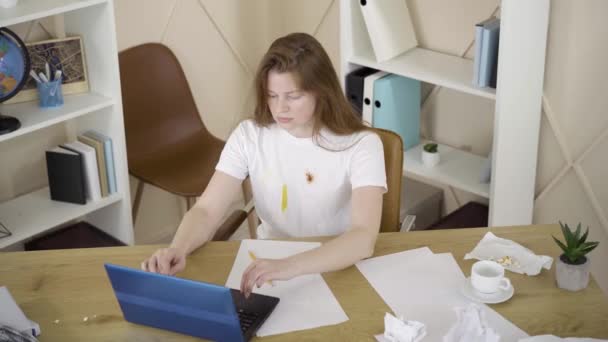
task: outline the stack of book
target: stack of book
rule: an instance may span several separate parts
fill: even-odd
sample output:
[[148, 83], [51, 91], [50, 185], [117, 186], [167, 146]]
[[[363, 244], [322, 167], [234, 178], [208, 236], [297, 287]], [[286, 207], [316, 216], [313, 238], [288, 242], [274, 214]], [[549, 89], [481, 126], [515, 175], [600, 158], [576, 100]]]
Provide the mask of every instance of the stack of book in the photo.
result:
[[114, 167], [112, 139], [105, 135], [92, 130], [78, 136], [77, 140], [60, 145], [46, 151], [47, 173], [51, 200], [81, 204], [85, 204], [89, 201], [96, 201], [117, 191], [116, 179]]
[[475, 48], [473, 80], [473, 84], [479, 87], [487, 87], [496, 88], [498, 57], [498, 53], [500, 26], [500, 19], [492, 17], [476, 25]]

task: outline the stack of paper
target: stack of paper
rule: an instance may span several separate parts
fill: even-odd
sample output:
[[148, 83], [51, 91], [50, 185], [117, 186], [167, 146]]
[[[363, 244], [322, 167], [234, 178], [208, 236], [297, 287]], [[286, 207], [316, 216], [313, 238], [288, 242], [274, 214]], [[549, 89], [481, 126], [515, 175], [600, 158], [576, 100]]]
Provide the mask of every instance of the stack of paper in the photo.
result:
[[[287, 281], [273, 281], [273, 286], [265, 284], [260, 288], [254, 288], [253, 292], [273, 296], [280, 298], [280, 302], [267, 320], [257, 332], [257, 336], [265, 336], [337, 324], [347, 321], [348, 317], [338, 302], [320, 274], [312, 274], [297, 277]], [[232, 269], [225, 286], [235, 289], [240, 289], [240, 284], [243, 272], [252, 261], [249, 252], [253, 252], [258, 258], [271, 259], [283, 258], [312, 249], [319, 247], [321, 243], [296, 242], [261, 240], [243, 240], [241, 244]]]
[[[434, 254], [426, 247], [360, 261], [356, 265], [372, 286], [396, 315], [425, 324], [427, 333], [426, 339], [430, 341], [441, 341], [451, 326], [456, 323], [457, 318], [454, 308], [459, 307], [465, 307], [472, 302], [463, 295], [461, 291], [465, 278], [453, 257], [450, 253], [442, 254]], [[487, 306], [482, 305], [488, 324], [501, 336], [501, 340], [508, 341], [515, 341], [528, 335], [526, 333]]]

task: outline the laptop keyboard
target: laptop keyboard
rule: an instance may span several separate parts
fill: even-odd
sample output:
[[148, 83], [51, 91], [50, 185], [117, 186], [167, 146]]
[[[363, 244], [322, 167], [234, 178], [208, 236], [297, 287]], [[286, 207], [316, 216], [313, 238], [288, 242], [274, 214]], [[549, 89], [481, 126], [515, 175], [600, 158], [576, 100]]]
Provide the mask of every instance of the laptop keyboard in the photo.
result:
[[242, 332], [244, 332], [257, 320], [258, 316], [259, 315], [253, 312], [248, 312], [240, 308], [237, 311], [241, 327]]

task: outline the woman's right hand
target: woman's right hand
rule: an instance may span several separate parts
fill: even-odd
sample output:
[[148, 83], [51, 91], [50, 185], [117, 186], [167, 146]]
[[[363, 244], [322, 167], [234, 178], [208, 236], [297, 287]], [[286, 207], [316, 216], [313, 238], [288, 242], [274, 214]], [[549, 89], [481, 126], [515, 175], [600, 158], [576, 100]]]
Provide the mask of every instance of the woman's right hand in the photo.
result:
[[176, 248], [163, 248], [158, 250], [149, 258], [141, 263], [142, 270], [157, 273], [168, 275], [173, 275], [185, 269], [186, 263], [186, 254], [182, 251]]

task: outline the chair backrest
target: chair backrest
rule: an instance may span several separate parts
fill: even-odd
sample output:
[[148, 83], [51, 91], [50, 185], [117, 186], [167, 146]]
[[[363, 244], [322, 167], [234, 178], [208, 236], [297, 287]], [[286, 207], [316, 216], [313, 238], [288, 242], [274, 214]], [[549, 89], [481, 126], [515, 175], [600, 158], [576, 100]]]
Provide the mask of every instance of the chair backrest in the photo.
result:
[[143, 157], [149, 153], [184, 140], [202, 130], [206, 132], [206, 128], [202, 122], [184, 73], [176, 57], [168, 47], [157, 43], [147, 43], [130, 48], [119, 53], [119, 62], [124, 116], [128, 155], [129, 159]]
[[403, 162], [403, 143], [401, 137], [394, 132], [377, 128], [372, 129], [378, 134], [383, 144], [387, 184], [388, 191], [383, 195], [383, 203], [380, 232], [394, 232], [399, 231], [401, 184], [402, 184]]

